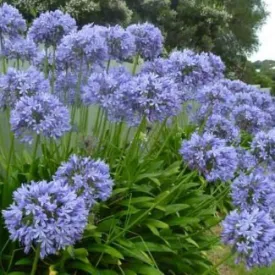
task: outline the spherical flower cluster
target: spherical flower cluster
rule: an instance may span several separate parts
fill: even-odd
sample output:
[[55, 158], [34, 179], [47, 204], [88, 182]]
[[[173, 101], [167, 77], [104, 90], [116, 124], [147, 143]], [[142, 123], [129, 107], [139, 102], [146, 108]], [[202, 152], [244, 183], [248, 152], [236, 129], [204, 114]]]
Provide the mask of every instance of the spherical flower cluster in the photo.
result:
[[232, 121], [218, 114], [212, 114], [207, 120], [205, 126], [205, 130], [213, 134], [217, 137], [224, 139], [229, 142], [232, 143], [238, 143], [240, 139], [240, 132], [238, 128], [234, 125], [234, 121]]
[[236, 94], [241, 93], [250, 94], [248, 93], [256, 91], [258, 92], [259, 90], [251, 85], [249, 85], [239, 80], [231, 80], [225, 79], [223, 80], [222, 81], [223, 85], [225, 85], [233, 94], [238, 95]]
[[94, 104], [98, 104], [104, 108], [108, 111], [108, 109], [114, 107], [112, 103], [114, 101], [115, 93], [122, 83], [127, 83], [130, 79], [130, 73], [123, 67], [114, 68], [110, 69], [108, 73], [105, 71], [92, 73], [89, 79], [87, 85], [83, 89], [82, 101], [85, 105]]
[[266, 112], [261, 111], [258, 107], [245, 104], [243, 105], [237, 106], [233, 108], [232, 113], [236, 126], [240, 128], [242, 130], [252, 134], [257, 132], [263, 129], [268, 129], [271, 123], [272, 118], [270, 114]]
[[225, 244], [232, 246], [234, 251], [238, 252], [238, 261], [244, 261], [248, 268], [256, 266], [269, 266], [275, 259], [275, 225], [273, 221], [267, 213], [256, 208], [252, 208], [251, 210], [244, 210], [239, 212], [235, 210], [230, 213], [223, 222], [223, 226], [222, 239]]
[[266, 162], [270, 164], [271, 163], [275, 161], [275, 129], [272, 129], [271, 131], [265, 132], [262, 131], [256, 134], [252, 142], [251, 146], [252, 152], [257, 158], [260, 162]]
[[88, 26], [77, 32], [74, 32], [64, 37], [59, 45], [58, 45], [56, 54], [57, 64], [59, 67], [64, 69], [71, 68], [78, 68], [82, 66], [82, 70], [84, 64], [103, 64], [108, 58], [108, 49], [107, 45], [106, 40], [102, 34], [102, 30], [96, 26]]
[[23, 18], [22, 16], [17, 9], [12, 6], [5, 3], [4, 4], [0, 6], [0, 39], [3, 39], [4, 37], [9, 38], [13, 38], [17, 37], [21, 34], [26, 31], [26, 22]]
[[134, 117], [137, 117], [139, 121], [145, 116], [149, 122], [162, 121], [167, 118], [173, 116], [177, 115], [181, 109], [181, 103], [179, 91], [177, 85], [168, 77], [159, 77], [152, 73], [146, 73], [133, 77], [129, 83], [121, 88], [120, 91], [126, 94], [129, 99], [130, 107], [132, 111]]
[[5, 222], [6, 227], [10, 234], [10, 238], [14, 241], [19, 241], [24, 247], [25, 253], [28, 253], [33, 245], [36, 247], [40, 246], [40, 257], [43, 258], [48, 255], [53, 254], [70, 245], [74, 245], [81, 237], [84, 230], [87, 224], [88, 216], [88, 211], [82, 199], [77, 197], [76, 193], [71, 190], [68, 186], [62, 185], [57, 181], [48, 182], [42, 181], [40, 182], [33, 182], [30, 184], [24, 184], [13, 193], [14, 203], [7, 209], [2, 212]]
[[[76, 100], [76, 92], [78, 88], [78, 75], [70, 72], [59, 71], [56, 77], [54, 93], [59, 99], [59, 100], [67, 105], [72, 104], [77, 101]], [[82, 85], [80, 88], [82, 92]]]
[[32, 40], [20, 38], [16, 38], [16, 39], [9, 40], [5, 40], [4, 46], [2, 50], [2, 55], [10, 59], [19, 59], [23, 61], [25, 60], [30, 62], [37, 57], [38, 51], [37, 47], [36, 46]]
[[142, 24], [133, 24], [128, 27], [127, 30], [128, 31], [134, 35], [137, 53], [139, 53], [142, 58], [151, 60], [158, 57], [161, 53], [163, 49], [163, 43], [164, 39], [161, 32], [158, 28], [153, 25], [149, 23], [144, 23]]
[[227, 181], [232, 179], [236, 170], [238, 166], [238, 162], [236, 150], [230, 146], [226, 146], [226, 140], [220, 139], [209, 133], [205, 133], [201, 136], [196, 132], [192, 134], [190, 141], [184, 140], [181, 147], [180, 152], [183, 158], [188, 164], [191, 169], [196, 169], [205, 176], [208, 181], [217, 181], [215, 180]]
[[118, 25], [114, 26], [107, 29], [106, 34], [106, 40], [108, 47], [108, 51], [109, 57], [110, 59], [114, 59], [119, 61], [123, 61], [128, 59], [134, 56], [136, 52], [135, 38], [129, 31], [125, 30], [121, 27]]
[[113, 180], [111, 178], [108, 165], [100, 160], [93, 160], [90, 158], [85, 158], [72, 155], [68, 161], [63, 163], [58, 169], [55, 174], [54, 179], [61, 181], [69, 186], [70, 186], [71, 190], [74, 190], [77, 194], [85, 203], [88, 208], [92, 207], [97, 201], [103, 201], [107, 200], [110, 196], [112, 191], [113, 184]]
[[51, 11], [40, 14], [40, 16], [33, 21], [33, 23], [28, 32], [28, 36], [37, 44], [44, 43], [46, 47], [55, 46], [61, 41], [62, 37], [77, 29], [76, 28], [76, 22], [69, 14], [65, 14], [59, 10]]
[[16, 137], [21, 139], [21, 141], [31, 143], [33, 139], [33, 134], [42, 135], [46, 137], [55, 139], [60, 138], [63, 134], [71, 129], [70, 124], [70, 115], [68, 109], [62, 105], [58, 99], [54, 96], [48, 93], [42, 93], [30, 97], [28, 96], [24, 96], [16, 103], [15, 108], [11, 112], [11, 116], [10, 121], [11, 125], [11, 129], [14, 133]]
[[170, 73], [170, 66], [169, 59], [161, 58], [157, 58], [151, 61], [147, 61], [142, 64], [140, 72], [143, 73], [154, 73], [161, 77], [166, 76]]
[[12, 68], [9, 68], [7, 74], [0, 76], [0, 109], [7, 108], [13, 108], [18, 100], [23, 96], [30, 96], [44, 92], [48, 92], [50, 88], [49, 81], [44, 78], [43, 74], [38, 71], [33, 67], [31, 67], [26, 71], [18, 71]]
[[241, 147], [240, 147], [236, 148], [236, 149], [238, 157], [239, 164], [238, 165], [238, 169], [245, 172], [250, 171], [254, 169], [258, 163], [256, 158], [255, 156], [251, 154], [251, 152]]
[[186, 89], [192, 91], [200, 86], [210, 84], [208, 83], [213, 83], [223, 77], [223, 72], [225, 68], [224, 64], [222, 63], [221, 59], [211, 54], [201, 53], [203, 54], [197, 54], [190, 50], [186, 50], [182, 51], [175, 51], [170, 54], [169, 61], [170, 65], [169, 67], [170, 75], [174, 77], [179, 84]]
[[269, 212], [274, 209], [275, 205], [275, 182], [267, 175], [266, 175], [262, 169], [255, 169], [252, 173], [248, 175], [244, 174], [239, 175], [233, 182], [232, 187], [232, 199], [234, 205], [242, 210], [248, 210], [255, 206], [264, 211]]

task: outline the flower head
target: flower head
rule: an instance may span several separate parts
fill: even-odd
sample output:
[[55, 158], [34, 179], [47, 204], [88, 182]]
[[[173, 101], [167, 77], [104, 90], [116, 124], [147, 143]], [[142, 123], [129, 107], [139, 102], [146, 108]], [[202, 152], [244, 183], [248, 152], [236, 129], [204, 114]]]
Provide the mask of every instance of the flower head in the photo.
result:
[[103, 30], [97, 26], [87, 26], [82, 28], [82, 30], [72, 33], [64, 37], [59, 45], [58, 45], [56, 54], [57, 64], [59, 67], [64, 69], [71, 68], [78, 68], [81, 66], [88, 64], [103, 64], [108, 58], [108, 49], [106, 41]]
[[20, 36], [24, 32], [26, 31], [26, 22], [23, 18], [22, 16], [17, 9], [12, 6], [5, 3], [4, 4], [0, 6], [0, 38], [4, 39], [4, 37], [8, 38], [12, 38]]
[[275, 260], [275, 225], [273, 221], [267, 213], [256, 208], [252, 208], [251, 210], [244, 210], [239, 212], [236, 210], [231, 212], [222, 223], [223, 227], [222, 238], [223, 242], [233, 247], [233, 250], [237, 252], [238, 256], [238, 261], [244, 261], [248, 268], [259, 266], [268, 266]]
[[88, 212], [83, 201], [67, 186], [62, 184], [58, 181], [49, 182], [42, 181], [29, 184], [24, 184], [13, 193], [14, 203], [6, 210], [2, 211], [6, 227], [10, 233], [10, 237], [13, 241], [18, 240], [24, 247], [25, 254], [29, 252], [32, 245], [36, 246], [40, 246], [40, 257], [43, 258], [48, 255], [54, 254], [67, 246], [72, 245], [81, 238], [83, 232], [87, 224]]
[[208, 181], [217, 181], [215, 180], [227, 181], [233, 178], [235, 172], [238, 166], [238, 162], [236, 150], [230, 146], [226, 146], [226, 141], [222, 139], [218, 138], [213, 135], [209, 133], [205, 133], [201, 136], [195, 132], [188, 141], [184, 140], [181, 147], [180, 152], [183, 158], [188, 164], [190, 168], [196, 169], [205, 176]]
[[113, 181], [111, 178], [108, 165], [100, 160], [93, 160], [90, 158], [85, 158], [74, 155], [72, 155], [68, 161], [63, 163], [58, 169], [55, 174], [54, 179], [59, 180], [70, 186], [71, 189], [75, 191], [80, 198], [84, 201], [88, 208], [92, 207], [97, 201], [104, 201], [108, 199], [112, 193]]
[[11, 119], [10, 117], [11, 128], [17, 138], [20, 138], [22, 142], [27, 142], [31, 143], [33, 139], [33, 134], [42, 135], [46, 137], [55, 139], [60, 138], [63, 134], [71, 129], [70, 122], [70, 117], [68, 109], [60, 103], [60, 101], [54, 96], [48, 93], [42, 93], [32, 96], [25, 96], [20, 99], [16, 104], [15, 109], [11, 111]]
[[32, 40], [26, 39], [20, 37], [15, 39], [9, 40], [5, 40], [4, 46], [2, 50], [2, 55], [3, 55], [8, 58], [13, 59], [18, 59], [25, 60], [30, 62], [35, 58], [37, 57], [37, 52], [38, 50], [36, 46]]
[[256, 134], [252, 142], [251, 147], [253, 155], [255, 155], [260, 162], [265, 162], [270, 163], [275, 162], [275, 129], [272, 129], [271, 131], [265, 132], [262, 131]]
[[48, 11], [44, 13], [40, 14], [40, 16], [34, 20], [32, 25], [29, 30], [28, 35], [34, 42], [38, 44], [40, 43], [44, 43], [46, 47], [52, 46], [56, 46], [61, 41], [62, 37], [77, 29], [76, 28], [76, 22], [69, 14], [65, 14], [59, 10], [54, 11]]
[[119, 61], [123, 61], [128, 59], [134, 56], [136, 52], [135, 38], [129, 31], [125, 30], [121, 27], [119, 25], [115, 25], [117, 26], [109, 27], [106, 31], [106, 40], [108, 47], [109, 58], [114, 59]]
[[38, 71], [33, 67], [31, 67], [26, 71], [18, 71], [12, 68], [9, 68], [7, 74], [0, 76], [0, 109], [10, 107], [8, 108], [13, 108], [19, 99], [24, 96], [33, 96], [33, 95], [49, 91], [50, 88], [49, 81], [44, 78], [43, 74]]
[[274, 211], [275, 203], [275, 184], [274, 180], [270, 178], [268, 174], [265, 174], [262, 169], [255, 169], [252, 173], [248, 175], [244, 174], [239, 175], [233, 182], [232, 187], [232, 194], [233, 204], [238, 207], [242, 210], [247, 210], [255, 206], [256, 207], [267, 212]]
[[164, 39], [161, 32], [158, 28], [153, 25], [149, 23], [144, 23], [142, 24], [133, 24], [128, 27], [127, 30], [128, 31], [134, 35], [135, 39], [136, 48], [137, 52], [141, 55], [142, 58], [151, 60], [158, 57], [161, 53], [163, 49], [163, 43]]

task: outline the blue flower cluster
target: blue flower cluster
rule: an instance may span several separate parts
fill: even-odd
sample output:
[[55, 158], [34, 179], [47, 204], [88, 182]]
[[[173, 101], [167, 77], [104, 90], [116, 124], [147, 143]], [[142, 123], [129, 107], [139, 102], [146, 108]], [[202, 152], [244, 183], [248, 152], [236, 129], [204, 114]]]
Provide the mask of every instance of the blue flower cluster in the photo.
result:
[[41, 135], [46, 137], [55, 139], [60, 138], [63, 134], [71, 129], [70, 122], [70, 115], [68, 109], [60, 103], [60, 101], [54, 96], [49, 93], [43, 93], [30, 96], [24, 96], [16, 103], [15, 108], [11, 111], [11, 115], [10, 120], [11, 128], [17, 138], [20, 138], [22, 142], [32, 143], [34, 134]]
[[42, 73], [37, 70], [33, 67], [31, 67], [25, 71], [18, 71], [10, 67], [5, 75], [0, 75], [0, 109], [13, 108], [20, 98], [24, 96], [31, 96], [45, 92], [50, 90], [49, 80], [45, 79]]
[[88, 211], [83, 200], [66, 185], [63, 185], [56, 181], [49, 182], [41, 181], [39, 182], [33, 182], [29, 184], [25, 184], [15, 191], [13, 195], [14, 202], [7, 210], [3, 210], [2, 214], [5, 220], [5, 224], [10, 234], [10, 238], [14, 241], [18, 240], [24, 247], [25, 253], [28, 253], [33, 245], [40, 248], [40, 257], [43, 258], [48, 255], [53, 254], [66, 247], [73, 244], [80, 239], [87, 224]]
[[230, 213], [223, 222], [223, 229], [222, 238], [224, 243], [233, 247], [233, 251], [238, 252], [238, 257], [237, 262], [242, 261], [246, 262], [248, 268], [256, 266], [270, 266], [275, 259], [275, 226], [274, 222], [266, 212], [258, 209], [259, 208], [253, 208], [249, 210], [245, 210], [240, 212], [236, 210]]
[[183, 158], [188, 164], [190, 168], [196, 169], [205, 176], [208, 181], [214, 181], [219, 180], [224, 181], [228, 181], [232, 179], [238, 167], [238, 162], [237, 153], [234, 147], [226, 145], [226, 141], [222, 139], [218, 138], [211, 134], [206, 132], [201, 136], [197, 133], [193, 133], [190, 140], [186, 141], [183, 141], [182, 146], [180, 152]]
[[44, 43], [46, 47], [53, 46], [55, 47], [60, 41], [63, 37], [63, 36], [68, 34], [76, 29], [76, 22], [69, 14], [65, 14], [59, 10], [51, 11], [43, 13], [37, 18], [33, 22], [28, 32], [28, 36], [37, 44]]
[[112, 193], [113, 181], [110, 176], [109, 168], [107, 164], [100, 160], [93, 160], [88, 157], [85, 158], [72, 155], [68, 161], [63, 163], [58, 169], [54, 175], [54, 179], [59, 181], [67, 185], [84, 201], [89, 210], [97, 201], [104, 201], [108, 199]]
[[0, 6], [0, 40], [2, 45], [4, 39], [6, 38], [10, 39], [11, 38], [15, 38], [19, 36], [26, 31], [26, 22], [23, 18], [22, 16], [17, 9], [12, 6], [5, 3], [4, 4]]

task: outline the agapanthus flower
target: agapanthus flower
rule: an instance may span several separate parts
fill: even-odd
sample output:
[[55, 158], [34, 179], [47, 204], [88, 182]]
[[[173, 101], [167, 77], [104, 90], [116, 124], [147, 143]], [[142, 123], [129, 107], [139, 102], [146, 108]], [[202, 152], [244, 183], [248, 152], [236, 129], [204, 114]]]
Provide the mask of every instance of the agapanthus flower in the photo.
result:
[[7, 108], [13, 108], [18, 100], [23, 96], [33, 96], [33, 95], [49, 91], [50, 89], [49, 81], [45, 79], [42, 73], [38, 71], [33, 67], [31, 67], [26, 71], [18, 71], [13, 68], [9, 68], [6, 75], [0, 75], [0, 109]]
[[51, 94], [47, 93], [43, 93], [32, 96], [24, 96], [16, 103], [15, 108], [11, 112], [11, 116], [10, 121], [11, 125], [11, 129], [14, 133], [16, 137], [21, 139], [21, 141], [31, 143], [33, 139], [33, 134], [42, 135], [46, 137], [56, 139], [61, 137], [66, 132], [71, 129], [70, 122], [70, 116], [69, 112], [67, 108], [61, 104], [57, 97]]
[[218, 114], [214, 114], [209, 117], [208, 118], [205, 125], [205, 129], [209, 132], [214, 134], [215, 136], [226, 140], [230, 143], [238, 143], [240, 138], [240, 132], [238, 128], [234, 125], [234, 121], [230, 120], [225, 117]]
[[108, 47], [108, 51], [109, 57], [110, 59], [114, 59], [119, 61], [123, 61], [128, 59], [134, 56], [136, 52], [135, 38], [129, 31], [125, 30], [121, 27], [119, 25], [115, 25], [117, 26], [109, 27], [106, 31], [106, 40]]
[[232, 190], [231, 197], [232, 195], [233, 204], [237, 207], [242, 210], [248, 210], [255, 206], [264, 211], [269, 212], [273, 210], [275, 206], [275, 182], [269, 176], [269, 175], [264, 173], [263, 169], [255, 169], [252, 173], [248, 175], [244, 174], [240, 174], [232, 183]]
[[5, 40], [4, 46], [2, 50], [2, 55], [10, 59], [19, 59], [23, 61], [25, 61], [25, 60], [30, 62], [37, 57], [37, 52], [38, 50], [34, 42], [29, 39], [17, 38], [15, 39], [9, 40]]
[[[60, 71], [56, 76], [55, 86], [54, 93], [59, 99], [62, 102], [66, 104], [72, 104], [77, 101], [76, 100], [76, 92], [78, 88], [78, 74], [72, 73], [73, 72], [68, 72]], [[80, 89], [82, 90], [82, 85]]]
[[156, 58], [155, 60], [149, 61], [144, 62], [141, 67], [140, 73], [154, 73], [161, 77], [166, 76], [170, 73], [170, 66], [169, 59], [161, 58]]
[[170, 74], [184, 89], [188, 89], [192, 93], [197, 88], [219, 80], [223, 77], [223, 71], [225, 70], [220, 70], [221, 67], [225, 67], [221, 60], [217, 57], [211, 54], [201, 53], [203, 54], [197, 54], [190, 50], [185, 50], [183, 51], [175, 51], [170, 54], [169, 61], [170, 64], [169, 68]]
[[16, 8], [12, 6], [5, 3], [4, 4], [0, 6], [0, 40], [2, 40], [5, 38], [13, 38], [17, 37], [22, 34], [26, 31], [26, 22], [23, 18], [22, 16]]
[[151, 60], [158, 57], [161, 53], [163, 49], [163, 45], [164, 39], [161, 32], [158, 28], [153, 25], [149, 23], [144, 23], [142, 24], [133, 24], [128, 27], [127, 30], [128, 31], [134, 35], [135, 39], [136, 49], [142, 58]]
[[256, 134], [251, 144], [251, 148], [252, 152], [257, 158], [260, 162], [264, 162], [271, 163], [275, 161], [275, 129], [272, 129], [271, 131], [265, 132], [262, 131]]
[[236, 149], [238, 157], [238, 163], [239, 161], [238, 168], [239, 170], [245, 172], [253, 170], [256, 166], [257, 166], [258, 162], [255, 156], [249, 151], [241, 147], [237, 147]]
[[215, 84], [210, 84], [205, 86], [198, 89], [195, 95], [195, 99], [199, 102], [200, 106], [198, 110], [197, 117], [198, 120], [203, 120], [213, 114], [218, 114], [229, 118], [230, 116], [236, 100], [235, 96], [231, 93], [232, 92], [225, 87], [220, 83], [218, 82]]
[[114, 94], [121, 84], [129, 81], [131, 76], [129, 72], [123, 67], [116, 67], [118, 68], [113, 68], [109, 70], [109, 72], [104, 71], [100, 72], [96, 72], [92, 73], [88, 80], [87, 85], [83, 89], [82, 100], [85, 105], [94, 104], [98, 104], [103, 107], [108, 111], [110, 105], [114, 99]]
[[74, 190], [80, 198], [84, 201], [88, 208], [92, 207], [95, 203], [99, 201], [103, 201], [107, 200], [110, 196], [112, 192], [113, 182], [110, 175], [109, 166], [104, 162], [100, 160], [94, 160], [88, 157], [81, 157], [76, 155], [72, 155], [67, 162], [62, 163], [56, 172], [54, 176], [54, 180], [59, 180], [70, 186], [71, 190]]
[[247, 94], [251, 92], [259, 91], [258, 89], [251, 85], [249, 85], [239, 80], [234, 80], [224, 79], [223, 81], [222, 79], [222, 84], [226, 86], [231, 92], [235, 94], [235, 95], [239, 93], [243, 93]]
[[269, 266], [275, 259], [275, 225], [269, 214], [256, 208], [252, 208], [251, 210], [244, 210], [240, 212], [236, 210], [231, 212], [222, 223], [223, 226], [222, 239], [225, 244], [232, 245], [233, 251], [237, 252], [238, 257], [237, 262], [244, 261], [248, 268], [265, 266]]
[[83, 200], [77, 196], [75, 192], [70, 189], [67, 185], [63, 185], [58, 181], [48, 182], [44, 181], [32, 182], [29, 184], [24, 184], [13, 193], [13, 202], [8, 209], [2, 211], [6, 227], [9, 231], [11, 240], [15, 241], [19, 241], [24, 248], [24, 252], [28, 253], [33, 245], [36, 247], [40, 246], [40, 257], [43, 258], [51, 254], [55, 254], [60, 250], [70, 245], [74, 245], [81, 237], [84, 230], [87, 224], [88, 216], [88, 211]]
[[216, 137], [212, 134], [206, 132], [201, 136], [196, 132], [191, 135], [190, 140], [184, 140], [181, 147], [180, 152], [183, 158], [183, 160], [187, 162], [190, 168], [196, 169], [205, 176], [208, 181], [214, 181], [218, 180], [225, 181], [231, 180], [234, 176], [234, 174], [238, 166], [238, 160], [236, 151], [234, 147], [226, 145], [226, 141], [222, 139]]
[[44, 13], [40, 14], [40, 16], [34, 20], [28, 32], [28, 36], [37, 44], [42, 43], [47, 47], [51, 46], [55, 46], [60, 43], [61, 39], [66, 35], [75, 30], [76, 30], [76, 22], [69, 14], [65, 14], [59, 10], [53, 11], [48, 11]]
[[259, 107], [244, 104], [244, 105], [237, 106], [233, 108], [232, 113], [236, 126], [237, 126], [242, 130], [247, 132], [251, 134], [256, 133], [261, 130], [267, 129], [270, 127], [272, 119], [271, 114], [264, 112], [258, 108]]
[[59, 45], [58, 45], [56, 54], [57, 64], [59, 67], [64, 69], [71, 68], [78, 68], [82, 67], [87, 64], [103, 64], [108, 58], [108, 49], [106, 41], [100, 30], [97, 26], [89, 26], [91, 27], [86, 27], [81, 30], [77, 32], [74, 32], [64, 37]]
[[144, 116], [150, 122], [158, 121], [162, 121], [167, 118], [173, 116], [177, 115], [181, 109], [181, 105], [180, 94], [177, 86], [171, 78], [167, 77], [159, 77], [153, 73], [144, 74], [138, 75], [134, 77], [127, 83], [121, 85], [116, 94], [124, 97], [128, 97], [129, 108], [132, 112], [132, 116], [130, 119], [136, 118], [140, 122]]

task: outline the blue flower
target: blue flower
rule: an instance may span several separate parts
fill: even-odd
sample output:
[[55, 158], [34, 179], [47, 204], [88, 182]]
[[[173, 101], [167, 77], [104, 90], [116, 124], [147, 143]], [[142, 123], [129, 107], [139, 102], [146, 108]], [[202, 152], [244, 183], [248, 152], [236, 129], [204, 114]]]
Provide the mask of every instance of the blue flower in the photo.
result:
[[2, 211], [6, 227], [9, 231], [11, 240], [16, 241], [17, 239], [24, 248], [24, 252], [28, 254], [33, 244], [35, 247], [40, 246], [40, 257], [43, 258], [48, 255], [55, 254], [60, 250], [70, 245], [74, 245], [81, 237], [84, 230], [87, 224], [88, 216], [88, 211], [83, 200], [76, 195], [67, 185], [63, 185], [58, 181], [49, 182], [41, 181], [39, 182], [31, 182], [31, 184], [24, 184], [13, 193], [13, 204], [6, 210]]
[[61, 39], [66, 35], [75, 30], [76, 30], [76, 22], [69, 14], [65, 14], [59, 10], [54, 11], [48, 11], [44, 13], [40, 14], [40, 16], [33, 21], [33, 23], [28, 32], [28, 36], [37, 44], [42, 43], [47, 47], [51, 46], [55, 46], [60, 43]]
[[17, 9], [12, 6], [5, 3], [4, 4], [0, 6], [0, 40], [6, 38], [14, 38], [19, 36], [25, 32], [26, 30], [26, 22], [23, 18], [22, 16]]
[[93, 160], [90, 158], [85, 158], [74, 155], [72, 155], [68, 161], [61, 164], [54, 176], [54, 180], [59, 180], [68, 185], [71, 189], [75, 191], [80, 198], [84, 201], [88, 208], [90, 208], [98, 201], [105, 201], [111, 196], [113, 184], [113, 180], [111, 178], [109, 170], [109, 166], [101, 160]]
[[128, 31], [123, 29], [123, 28], [118, 25], [115, 25], [117, 26], [109, 27], [106, 31], [106, 39], [108, 47], [109, 58], [114, 59], [119, 61], [123, 61], [128, 59], [134, 56], [136, 53], [135, 37]]
[[245, 104], [243, 105], [237, 106], [233, 108], [232, 113], [236, 126], [240, 128], [242, 130], [247, 132], [251, 134], [256, 133], [261, 130], [267, 129], [270, 127], [272, 119], [271, 114], [268, 113], [263, 111], [257, 107]]
[[218, 114], [212, 114], [207, 120], [205, 126], [205, 130], [209, 132], [214, 134], [215, 136], [226, 140], [230, 143], [238, 143], [240, 140], [240, 132], [238, 128], [234, 125], [234, 121], [230, 120], [225, 117]]
[[104, 108], [108, 111], [114, 100], [114, 94], [119, 87], [122, 83], [126, 83], [130, 80], [131, 76], [129, 72], [123, 67], [118, 67], [110, 69], [108, 73], [106, 71], [96, 72], [92, 73], [88, 80], [87, 86], [84, 86], [83, 91], [82, 100], [85, 105], [94, 104], [98, 104]]
[[163, 45], [164, 39], [161, 32], [158, 28], [153, 25], [149, 23], [145, 23], [141, 24], [133, 24], [129, 26], [126, 30], [133, 34], [135, 38], [136, 49], [142, 58], [151, 60], [158, 57], [161, 53], [163, 49]]
[[63, 38], [60, 44], [58, 45], [56, 54], [57, 64], [60, 68], [64, 69], [72, 68], [74, 69], [84, 65], [91, 64], [91, 65], [98, 64], [103, 65], [106, 60], [108, 60], [108, 49], [104, 32], [100, 26], [86, 26], [81, 30], [77, 32], [73, 32]]
[[257, 207], [250, 210], [244, 210], [239, 212], [236, 210], [231, 212], [222, 223], [223, 226], [222, 239], [224, 243], [230, 245], [238, 255], [238, 261], [244, 261], [249, 269], [256, 266], [269, 266], [275, 259], [275, 225], [269, 214], [264, 211], [260, 211]]
[[201, 136], [196, 132], [192, 134], [192, 135], [190, 140], [184, 140], [181, 147], [180, 152], [183, 158], [183, 160], [187, 162], [190, 168], [196, 169], [205, 176], [208, 181], [214, 181], [218, 180], [225, 181], [231, 180], [233, 178], [238, 166], [238, 160], [236, 151], [234, 147], [230, 146], [226, 146], [226, 141], [222, 139], [218, 138], [211, 134], [206, 132]]
[[252, 152], [257, 158], [260, 162], [266, 162], [269, 164], [274, 162], [275, 160], [275, 129], [271, 129], [270, 131], [266, 132], [262, 131], [256, 134], [252, 142], [251, 147]]
[[9, 68], [7, 74], [0, 76], [0, 109], [9, 108], [13, 108], [19, 99], [23, 96], [30, 96], [44, 92], [50, 91], [49, 81], [44, 78], [43, 74], [38, 71], [33, 67], [31, 67], [26, 71], [18, 71], [12, 68]]
[[262, 210], [269, 212], [274, 211], [275, 203], [275, 182], [270, 178], [268, 174], [265, 174], [262, 169], [255, 169], [252, 173], [248, 175], [244, 174], [239, 175], [232, 183], [232, 196], [233, 204], [238, 207], [242, 210], [248, 210], [253, 207], [257, 207]]
[[32, 96], [23, 96], [16, 104], [15, 109], [11, 111], [11, 119], [10, 117], [11, 128], [17, 138], [20, 138], [22, 142], [27, 142], [31, 143], [33, 139], [33, 134], [42, 135], [46, 137], [56, 139], [61, 137], [66, 132], [71, 129], [70, 122], [70, 115], [68, 109], [60, 103], [60, 101], [54, 96], [48, 93], [43, 93]]
[[10, 59], [19, 59], [23, 61], [28, 61], [30, 62], [37, 57], [38, 51], [37, 53], [38, 50], [36, 46], [33, 41], [28, 39], [23, 39], [22, 37], [10, 40], [5, 40], [4, 46], [2, 50], [2, 55]]

